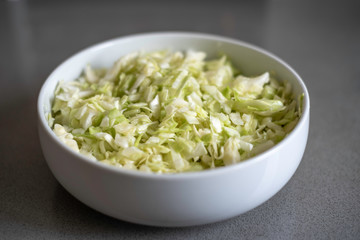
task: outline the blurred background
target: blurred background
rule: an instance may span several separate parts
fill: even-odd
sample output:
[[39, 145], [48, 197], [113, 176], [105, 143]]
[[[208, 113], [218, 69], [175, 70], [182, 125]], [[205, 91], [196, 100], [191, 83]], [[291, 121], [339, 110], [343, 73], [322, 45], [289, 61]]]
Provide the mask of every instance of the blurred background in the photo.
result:
[[[291, 239], [360, 239], [360, 116], [359, 112], [360, 94], [360, 1], [288, 1], [282, 0], [232, 1], [228, 0], [216, 1], [154, 1], [137, 0], [127, 1], [63, 1], [9, 0], [0, 2], [0, 202], [0, 239], [98, 239], [105, 238], [128, 239]], [[37, 134], [37, 122], [36, 103], [38, 93], [42, 84], [54, 68], [67, 58], [82, 49], [104, 40], [131, 34], [155, 31], [185, 31], [211, 33], [238, 39], [249, 42], [271, 51], [287, 62], [301, 75], [309, 90], [311, 101], [311, 124], [308, 144], [303, 160], [293, 178], [277, 195], [261, 206], [236, 218], [214, 224], [191, 228], [153, 228], [126, 223], [103, 215], [87, 207], [68, 194], [55, 180], [46, 164], [41, 151]]]

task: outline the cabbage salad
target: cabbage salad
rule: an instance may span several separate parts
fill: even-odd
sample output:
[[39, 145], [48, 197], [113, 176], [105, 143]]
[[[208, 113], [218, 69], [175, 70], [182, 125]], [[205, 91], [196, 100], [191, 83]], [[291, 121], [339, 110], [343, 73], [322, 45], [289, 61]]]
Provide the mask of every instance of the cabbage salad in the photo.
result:
[[297, 124], [301, 111], [295, 100], [289, 83], [278, 81], [267, 72], [255, 77], [245, 77], [234, 67], [227, 55], [213, 60], [206, 60], [206, 53], [194, 51], [182, 52], [157, 51], [153, 52], [135, 52], [121, 57], [110, 69], [97, 69], [87, 65], [76, 81], [60, 82], [56, 89], [51, 113], [48, 117], [49, 124], [60, 140], [73, 150], [93, 159], [116, 167], [158, 173], [172, 173], [207, 169], [236, 164], [260, 153], [270, 148], [282, 140]]

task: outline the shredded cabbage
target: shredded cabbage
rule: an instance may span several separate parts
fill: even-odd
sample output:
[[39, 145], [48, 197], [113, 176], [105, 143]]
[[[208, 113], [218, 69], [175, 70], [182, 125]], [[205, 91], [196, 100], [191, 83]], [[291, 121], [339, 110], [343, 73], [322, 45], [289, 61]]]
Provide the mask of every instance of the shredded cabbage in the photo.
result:
[[157, 173], [171, 173], [189, 171], [196, 171], [235, 164], [245, 160], [270, 148], [282, 140], [297, 124], [301, 112], [301, 103], [297, 105], [289, 83], [278, 81], [267, 72], [255, 77], [242, 76], [226, 56], [210, 61], [205, 60], [206, 53], [192, 51], [182, 52], [157, 51], [148, 53], [136, 52], [122, 57], [109, 69], [95, 69], [87, 64], [82, 75], [74, 81], [60, 82], [57, 86], [51, 114], [47, 118], [56, 135], [70, 148], [95, 160], [117, 167]]

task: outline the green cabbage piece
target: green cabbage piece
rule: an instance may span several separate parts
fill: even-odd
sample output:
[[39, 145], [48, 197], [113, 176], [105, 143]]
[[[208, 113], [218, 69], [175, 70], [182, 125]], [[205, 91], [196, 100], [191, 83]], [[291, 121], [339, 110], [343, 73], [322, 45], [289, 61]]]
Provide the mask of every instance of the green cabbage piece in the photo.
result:
[[154, 52], [136, 52], [121, 57], [110, 69], [97, 69], [87, 65], [81, 75], [75, 81], [59, 82], [57, 87], [51, 113], [45, 116], [58, 138], [75, 151], [85, 155], [94, 160], [117, 167], [153, 173], [171, 173], [202, 170], [236, 164], [269, 149], [285, 138], [297, 124], [302, 110], [302, 95], [298, 97], [298, 105], [289, 83], [279, 81], [267, 72], [260, 75], [251, 77], [241, 75], [226, 56], [208, 61], [205, 53], [194, 51], [180, 52], [156, 51]]

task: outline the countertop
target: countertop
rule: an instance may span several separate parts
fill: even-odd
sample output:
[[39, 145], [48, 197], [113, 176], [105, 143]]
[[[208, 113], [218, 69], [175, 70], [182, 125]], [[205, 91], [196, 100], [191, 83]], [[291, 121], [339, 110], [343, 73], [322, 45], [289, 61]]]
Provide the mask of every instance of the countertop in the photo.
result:
[[[0, 2], [0, 168], [0, 239], [360, 239], [360, 25], [360, 1], [216, 1], [91, 1], [30, 1], [14, 0]], [[89, 208], [70, 195], [56, 180], [47, 166], [41, 150], [37, 133], [36, 100], [40, 87], [52, 70], [64, 60], [79, 50], [103, 40], [135, 33], [168, 30], [202, 32], [216, 34], [243, 40], [267, 49], [286, 61], [301, 75], [309, 90], [311, 102], [311, 119], [308, 143], [301, 163], [295, 174], [282, 190], [264, 204], [240, 216], [221, 222], [197, 227], [179, 228], [159, 228], [137, 225], [110, 218]]]

